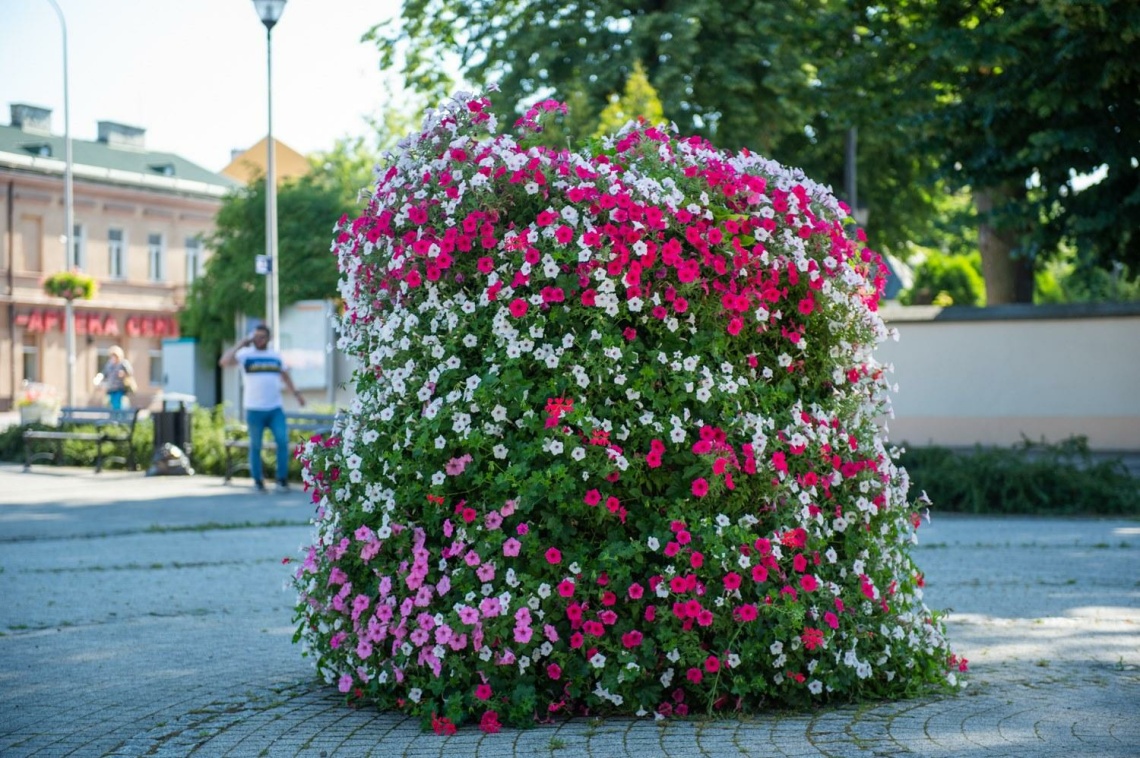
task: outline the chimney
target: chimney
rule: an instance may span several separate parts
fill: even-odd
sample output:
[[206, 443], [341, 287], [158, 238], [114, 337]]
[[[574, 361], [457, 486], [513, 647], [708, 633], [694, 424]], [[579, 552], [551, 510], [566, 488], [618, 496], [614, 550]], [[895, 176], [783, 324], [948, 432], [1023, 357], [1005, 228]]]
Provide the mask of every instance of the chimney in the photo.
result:
[[230, 161], [231, 163], [239, 158], [243, 154], [246, 152], [246, 149], [238, 148], [232, 148], [231, 150]]
[[23, 132], [47, 135], [51, 135], [51, 109], [20, 103], [11, 103], [10, 108], [11, 126], [20, 128]]
[[144, 151], [145, 147], [145, 129], [110, 121], [98, 121], [97, 125], [98, 133], [98, 141], [112, 148]]

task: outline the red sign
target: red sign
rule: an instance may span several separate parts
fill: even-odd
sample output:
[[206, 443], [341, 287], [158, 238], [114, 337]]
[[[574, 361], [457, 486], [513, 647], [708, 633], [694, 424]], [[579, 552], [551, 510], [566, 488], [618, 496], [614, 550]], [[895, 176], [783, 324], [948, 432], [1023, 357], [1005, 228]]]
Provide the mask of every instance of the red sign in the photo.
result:
[[[140, 315], [129, 315], [125, 321], [125, 333], [132, 337], [177, 337], [179, 333], [177, 321], [173, 316]], [[76, 334], [119, 337], [123, 332], [115, 315], [104, 312], [83, 311], [74, 313]], [[16, 325], [31, 333], [64, 332], [66, 328], [65, 311], [53, 309], [44, 309], [16, 314]]]

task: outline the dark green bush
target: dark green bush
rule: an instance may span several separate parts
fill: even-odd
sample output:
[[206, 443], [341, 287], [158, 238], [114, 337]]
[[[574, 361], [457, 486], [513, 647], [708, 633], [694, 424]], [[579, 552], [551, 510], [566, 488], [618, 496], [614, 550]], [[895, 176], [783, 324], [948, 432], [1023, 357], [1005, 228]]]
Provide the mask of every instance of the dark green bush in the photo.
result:
[[980, 272], [980, 254], [962, 255], [945, 255], [932, 250], [917, 267], [912, 287], [900, 294], [900, 301], [905, 305], [944, 305], [979, 306], [984, 303], [985, 295], [984, 281]]
[[957, 451], [941, 447], [908, 448], [900, 460], [910, 474], [912, 492], [925, 491], [939, 511], [985, 514], [1086, 515], [1140, 516], [1140, 478], [1134, 477], [1119, 459], [1099, 460], [1092, 454], [1084, 437], [1074, 437], [1056, 444], [1037, 443], [1027, 440], [1011, 448], [976, 447], [971, 451]]
[[[193, 411], [191, 424], [192, 462], [195, 472], [203, 475], [224, 476], [226, 464], [223, 433], [227, 424], [222, 405], [212, 409], [199, 407]], [[154, 426], [149, 418], [140, 420], [136, 426], [132, 442], [140, 470], [148, 469], [153, 457]], [[0, 460], [21, 463], [25, 460], [23, 433], [29, 426], [14, 425], [0, 432]], [[62, 465], [83, 467], [94, 466], [96, 450], [92, 442], [64, 441]], [[300, 481], [300, 464], [291, 458], [289, 470], [291, 480]], [[47, 451], [54, 442], [40, 441], [35, 443], [35, 450]], [[246, 454], [245, 450], [234, 450], [234, 456], [244, 461]], [[307, 440], [306, 435], [294, 435], [294, 444]], [[36, 423], [31, 429], [53, 429]], [[271, 466], [273, 453], [269, 451], [265, 454]], [[120, 464], [112, 464], [107, 468], [119, 468]], [[240, 476], [248, 476], [248, 472], [242, 471]]]

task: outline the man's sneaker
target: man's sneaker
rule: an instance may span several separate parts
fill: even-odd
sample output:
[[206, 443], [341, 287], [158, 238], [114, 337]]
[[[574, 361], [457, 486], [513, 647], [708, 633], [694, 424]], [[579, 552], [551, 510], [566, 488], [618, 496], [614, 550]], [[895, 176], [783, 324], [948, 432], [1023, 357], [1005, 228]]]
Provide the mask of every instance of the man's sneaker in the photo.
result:
[[282, 480], [283, 481], [278, 481], [275, 487], [275, 493], [288, 493], [290, 490], [289, 486], [287, 482]]
[[263, 481], [259, 480], [254, 480], [254, 488], [255, 492], [259, 494], [264, 494], [268, 492]]

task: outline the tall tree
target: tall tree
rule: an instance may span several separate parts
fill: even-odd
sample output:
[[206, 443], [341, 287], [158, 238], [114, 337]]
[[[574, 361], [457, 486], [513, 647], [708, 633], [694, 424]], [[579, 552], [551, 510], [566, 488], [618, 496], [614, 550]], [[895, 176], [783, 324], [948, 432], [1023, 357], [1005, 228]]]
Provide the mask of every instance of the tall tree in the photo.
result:
[[[590, 118], [578, 118], [579, 128], [596, 123], [612, 93], [621, 92], [640, 64], [660, 98], [664, 115], [686, 133], [702, 134], [724, 149], [750, 148], [805, 170], [812, 178], [843, 187], [844, 139], [850, 126], [861, 127], [861, 163], [874, 169], [860, 174], [860, 203], [870, 208], [869, 238], [875, 246], [901, 250], [906, 239], [929, 234], [939, 187], [923, 180], [931, 171], [930, 163], [908, 151], [910, 141], [897, 114], [904, 101], [886, 96], [867, 43], [866, 14], [844, 0], [695, 0], [691, 2], [568, 2], [549, 0], [407, 0], [399, 25], [374, 27], [366, 37], [377, 42], [383, 66], [401, 65], [407, 85], [438, 99], [453, 85], [439, 61], [449, 54], [457, 54], [460, 72], [479, 85], [497, 84], [502, 93], [495, 99], [502, 118], [513, 120], [515, 105], [550, 95], [571, 104], [572, 114], [587, 107]], [[592, 130], [566, 136], [579, 139], [589, 136]], [[559, 134], [573, 130], [563, 123]]]
[[[933, 105], [923, 127], [921, 148], [938, 157], [948, 181], [972, 188], [980, 220], [979, 236], [989, 304], [1032, 301], [1034, 266], [1069, 241], [1082, 259], [1107, 265], [1114, 261], [1140, 263], [1140, 58], [1133, 52], [1140, 41], [1140, 6], [1132, 0], [1037, 0], [1016, 2], [959, 0], [914, 0], [882, 11], [881, 16], [909, 43], [895, 53], [921, 58], [925, 64], [909, 68], [908, 87], [930, 94]], [[1073, 176], [1100, 172], [1104, 179], [1083, 189]]]
[[[180, 314], [183, 332], [198, 338], [205, 351], [217, 351], [224, 342], [233, 338], [235, 317], [241, 314], [265, 314], [265, 277], [254, 273], [255, 256], [265, 251], [265, 183], [262, 179], [227, 196], [217, 216], [215, 231], [206, 244], [213, 250], [203, 276], [194, 282], [187, 308]], [[340, 217], [354, 209], [343, 187], [318, 181], [311, 175], [282, 185], [278, 190], [280, 303], [284, 306], [301, 300], [336, 298], [338, 275], [335, 258], [330, 251], [334, 225]]]
[[[641, 60], [666, 113], [683, 131], [702, 134], [723, 148], [754, 148], [836, 187], [843, 187], [843, 142], [850, 127], [859, 128], [859, 198], [870, 210], [868, 233], [872, 244], [900, 252], [907, 240], [937, 235], [941, 198], [966, 187], [974, 191], [991, 303], [1030, 298], [1033, 263], [1066, 241], [1078, 246], [1085, 261], [1140, 263], [1140, 186], [1137, 168], [1140, 139], [1140, 57], [1130, 53], [1140, 39], [1140, 5], [1133, 0], [905, 0], [889, 3], [858, 0], [695, 0], [690, 3], [527, 0], [406, 0], [400, 26], [376, 27], [366, 36], [378, 42], [384, 66], [401, 62], [407, 84], [438, 99], [451, 85], [438, 60], [454, 50], [463, 76], [480, 84], [498, 83], [504, 118], [516, 103], [547, 96], [587, 103], [598, 114]], [[1079, 192], [1071, 177], [1101, 171], [1101, 182]]]
[[649, 81], [641, 61], [635, 61], [633, 69], [624, 86], [622, 94], [612, 93], [606, 106], [601, 112], [595, 136], [600, 136], [614, 132], [630, 120], [642, 119], [651, 124], [660, 124], [666, 120], [658, 93]]

